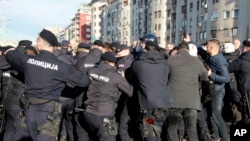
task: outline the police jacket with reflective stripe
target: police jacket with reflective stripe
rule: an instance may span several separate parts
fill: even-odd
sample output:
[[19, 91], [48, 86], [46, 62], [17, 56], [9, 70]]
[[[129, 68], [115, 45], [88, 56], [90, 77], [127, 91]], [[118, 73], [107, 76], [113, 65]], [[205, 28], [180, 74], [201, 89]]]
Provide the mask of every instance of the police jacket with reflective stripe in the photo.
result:
[[52, 53], [41, 49], [40, 53], [33, 57], [31, 57], [26, 54], [18, 48], [14, 51], [10, 51], [5, 55], [10, 64], [14, 67], [16, 67], [23, 71], [25, 76], [25, 94], [29, 97], [33, 97], [50, 100], [59, 100], [59, 96], [61, 95], [61, 92], [65, 85], [66, 82], [74, 86], [78, 86], [85, 87], [89, 85], [89, 77], [85, 74], [78, 71], [72, 66], [58, 60], [56, 56]]
[[120, 96], [120, 91], [121, 91], [131, 97], [133, 92], [133, 87], [128, 83], [126, 79], [122, 77], [119, 73], [116, 72], [115, 68], [107, 64], [101, 62], [97, 68], [90, 69], [88, 73], [92, 79], [87, 92], [87, 100], [85, 101], [86, 111], [93, 114], [100, 116], [114, 116], [115, 112], [115, 108], [117, 107], [117, 102]]

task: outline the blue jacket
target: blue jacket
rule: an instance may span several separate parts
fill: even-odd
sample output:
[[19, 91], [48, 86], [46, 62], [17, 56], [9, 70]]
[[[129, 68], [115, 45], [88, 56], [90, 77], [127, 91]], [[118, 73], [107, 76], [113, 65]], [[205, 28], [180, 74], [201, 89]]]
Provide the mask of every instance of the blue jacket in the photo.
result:
[[222, 53], [218, 53], [217, 55], [213, 56], [208, 56], [205, 50], [198, 48], [198, 54], [204, 59], [206, 64], [211, 68], [212, 72], [213, 73], [209, 76], [210, 80], [214, 82], [215, 86], [214, 85], [214, 90], [217, 91], [224, 90], [225, 83], [228, 83], [230, 81], [230, 77], [228, 69], [228, 63], [226, 59], [225, 58]]

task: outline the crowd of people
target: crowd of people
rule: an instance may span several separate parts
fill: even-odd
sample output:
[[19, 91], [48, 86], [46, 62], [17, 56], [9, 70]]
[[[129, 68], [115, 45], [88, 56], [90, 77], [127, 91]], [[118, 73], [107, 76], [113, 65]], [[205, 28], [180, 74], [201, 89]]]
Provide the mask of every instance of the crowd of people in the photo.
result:
[[222, 44], [216, 39], [211, 39], [202, 45], [198, 45], [190, 39], [189, 35], [184, 36], [182, 41], [177, 45], [171, 43], [167, 44], [165, 49], [159, 46], [157, 38], [154, 34], [147, 34], [140, 38], [130, 46], [116, 42], [109, 43], [97, 40], [90, 44], [84, 43], [79, 43], [75, 52], [70, 42], [66, 40], [59, 42], [54, 34], [48, 30], [44, 29], [39, 33], [35, 47], [30, 40], [21, 40], [17, 47], [7, 46], [0, 48], [1, 92], [1, 123], [0, 130], [3, 141], [137, 141], [230, 141], [230, 125], [250, 125], [249, 99], [250, 85], [250, 41], [246, 40], [242, 42], [236, 38], [233, 43], [226, 43]]

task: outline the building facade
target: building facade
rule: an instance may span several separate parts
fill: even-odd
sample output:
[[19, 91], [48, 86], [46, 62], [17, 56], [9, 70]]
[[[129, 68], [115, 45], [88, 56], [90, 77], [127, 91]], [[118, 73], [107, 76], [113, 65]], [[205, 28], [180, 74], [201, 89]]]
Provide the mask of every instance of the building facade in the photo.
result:
[[[132, 41], [137, 40], [144, 35], [148, 33], [154, 33], [158, 38], [158, 40], [161, 47], [165, 47], [167, 42], [177, 44], [182, 41], [184, 33], [190, 34], [192, 40], [199, 44], [201, 44], [212, 38], [217, 38], [222, 42], [232, 42], [234, 38], [239, 38], [241, 41], [250, 37], [250, 18], [247, 16], [250, 11], [250, 1], [246, 0], [92, 0], [90, 4], [91, 8], [91, 33], [89, 33], [89, 21], [83, 21], [87, 24], [82, 31], [74, 31], [85, 24], [79, 24], [79, 18], [81, 14], [76, 14], [75, 18], [73, 18], [72, 23], [65, 30], [65, 34], [61, 34], [67, 38], [76, 38], [80, 41], [88, 40], [89, 36], [93, 40], [100, 39], [109, 42], [117, 41], [118, 42], [130, 45]], [[89, 19], [89, 17], [85, 15], [85, 19]], [[86, 38], [84, 35], [86, 32]]]

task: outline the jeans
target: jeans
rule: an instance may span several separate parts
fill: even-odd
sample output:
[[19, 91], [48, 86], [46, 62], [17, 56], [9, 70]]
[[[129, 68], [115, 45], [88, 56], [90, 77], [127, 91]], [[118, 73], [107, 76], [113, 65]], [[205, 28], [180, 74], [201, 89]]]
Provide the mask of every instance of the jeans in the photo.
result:
[[167, 130], [169, 139], [169, 141], [179, 141], [178, 133], [177, 132], [179, 123], [183, 116], [183, 119], [185, 124], [185, 128], [189, 139], [187, 140], [194, 141], [198, 141], [197, 128], [196, 129], [197, 117], [197, 110], [193, 109], [185, 108], [184, 109], [180, 108], [174, 108], [170, 109], [168, 120], [168, 126]]
[[222, 141], [228, 141], [230, 140], [226, 125], [223, 119], [221, 114], [223, 105], [223, 99], [225, 95], [225, 91], [214, 91], [216, 92], [212, 95], [211, 104], [211, 110], [212, 114], [211, 118], [212, 128], [212, 132], [215, 138], [219, 138], [220, 136], [222, 137]]

